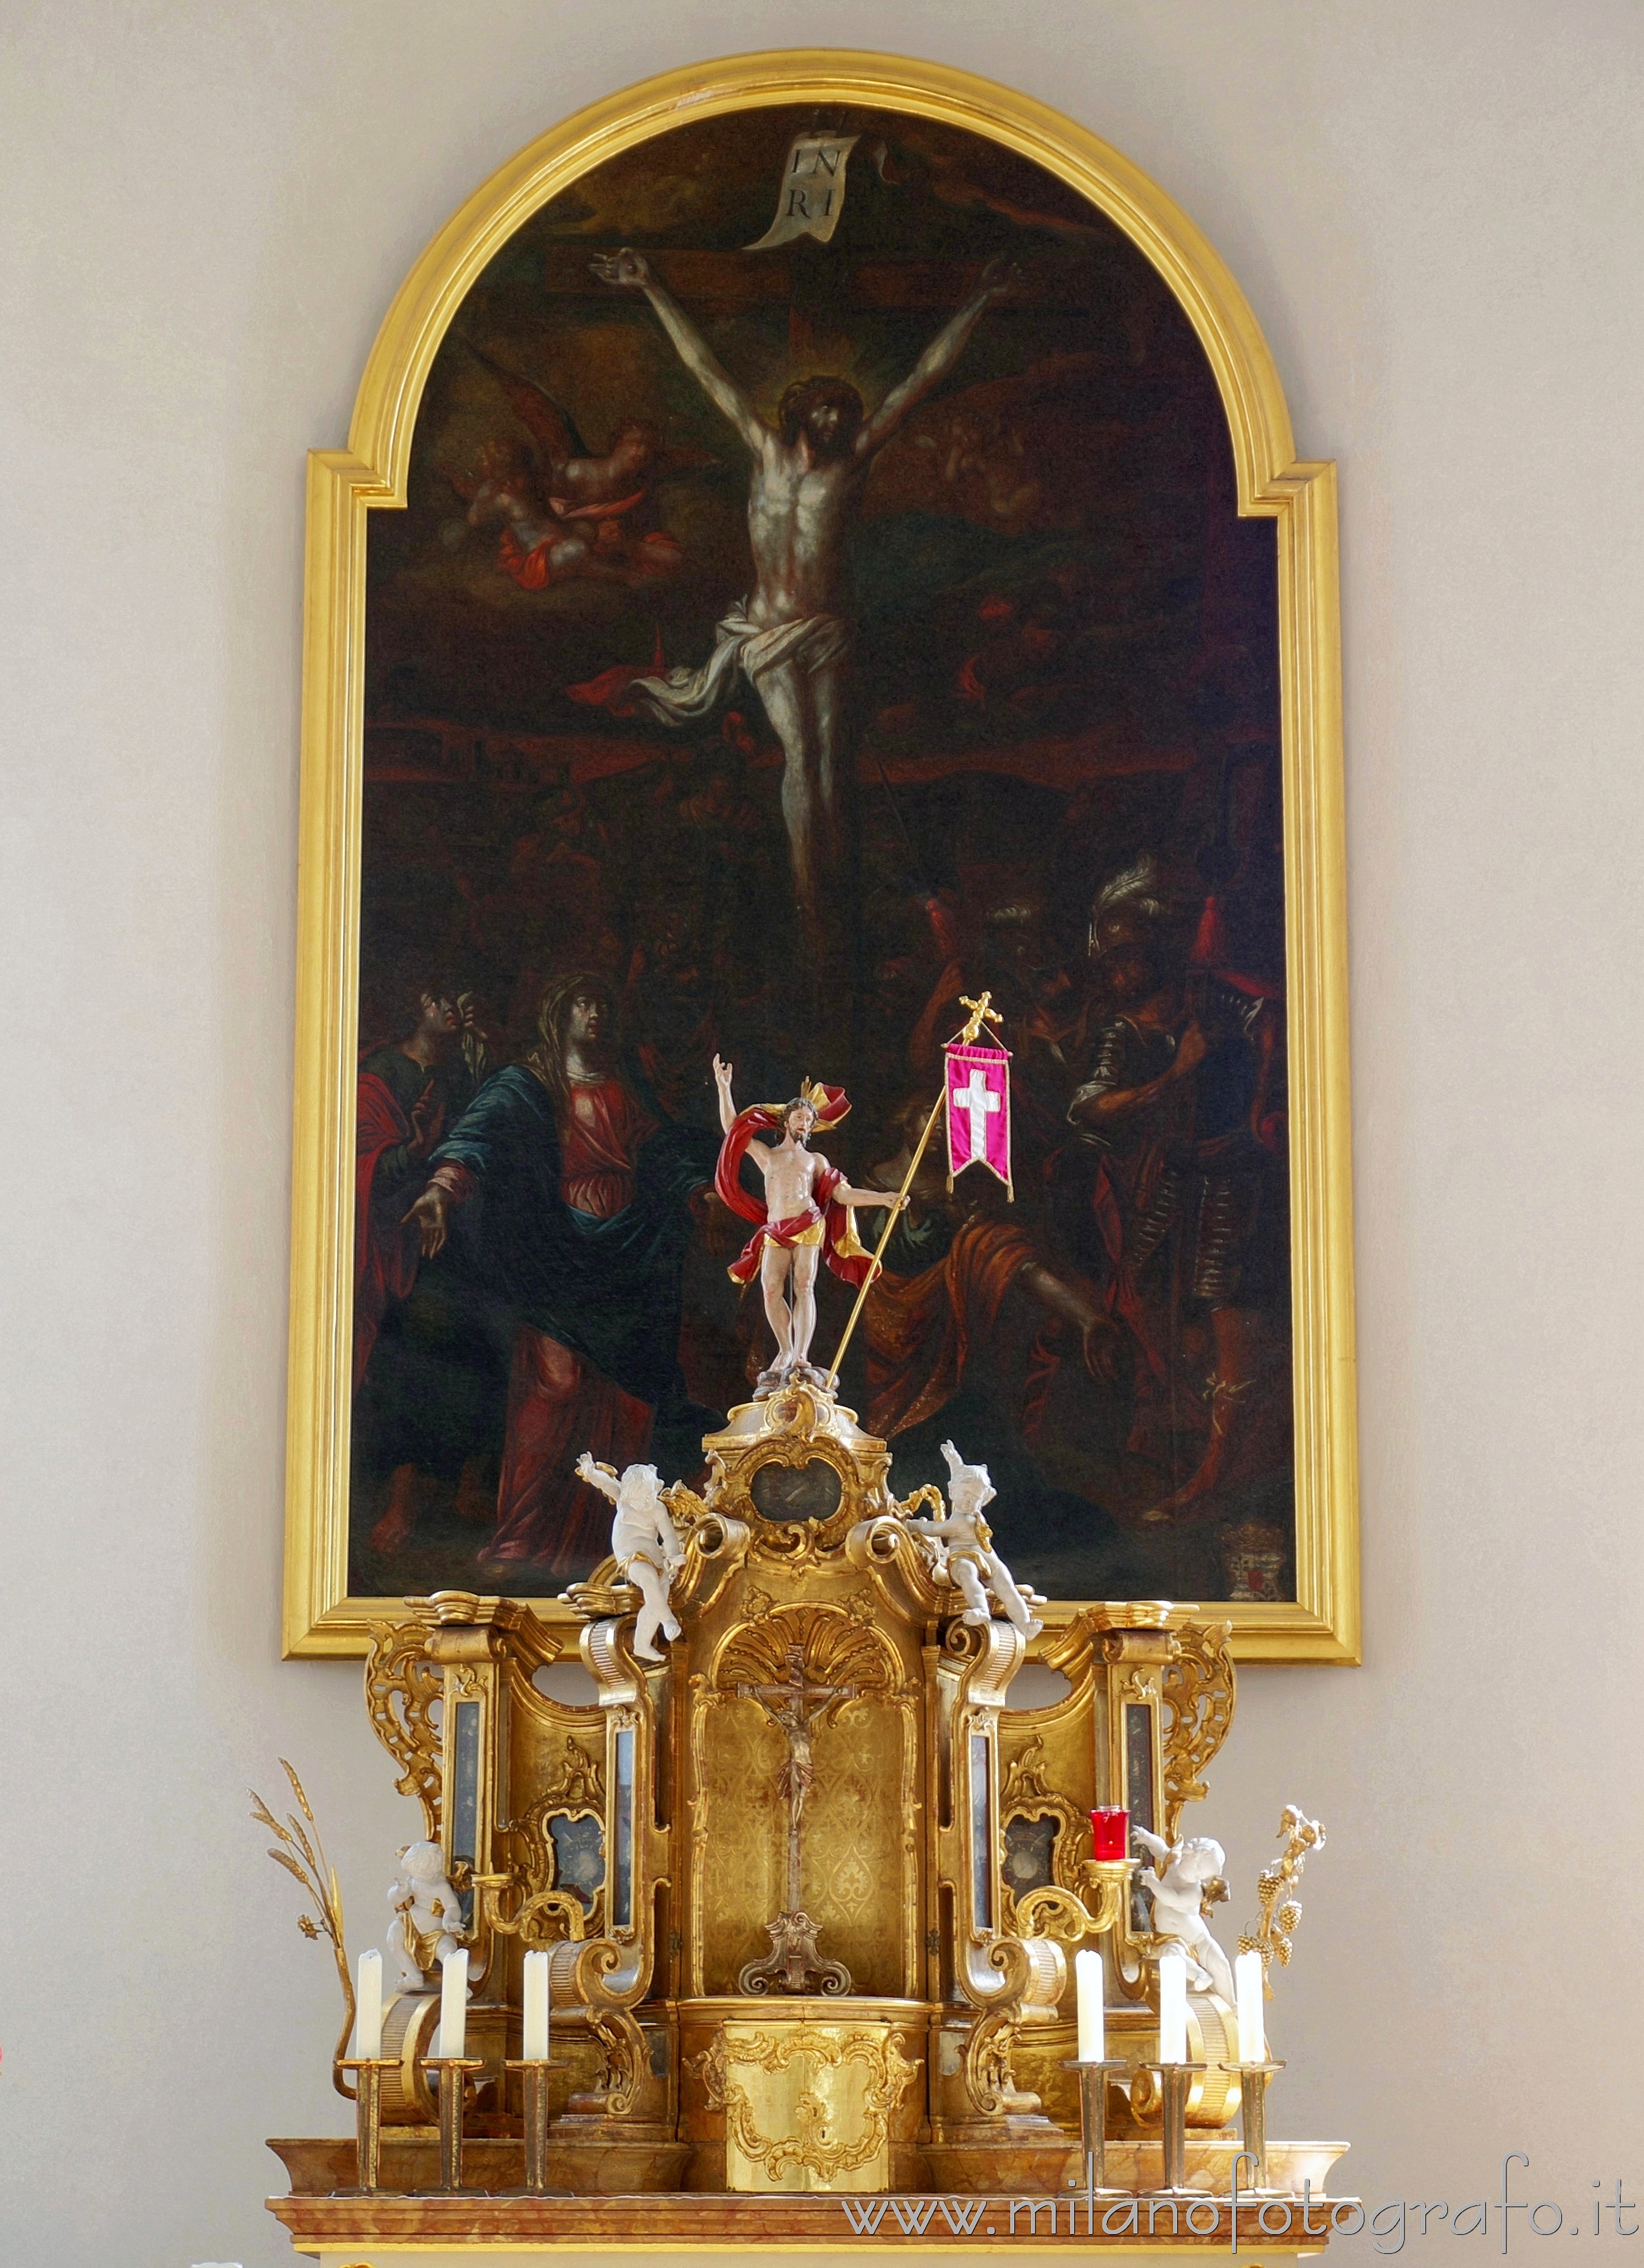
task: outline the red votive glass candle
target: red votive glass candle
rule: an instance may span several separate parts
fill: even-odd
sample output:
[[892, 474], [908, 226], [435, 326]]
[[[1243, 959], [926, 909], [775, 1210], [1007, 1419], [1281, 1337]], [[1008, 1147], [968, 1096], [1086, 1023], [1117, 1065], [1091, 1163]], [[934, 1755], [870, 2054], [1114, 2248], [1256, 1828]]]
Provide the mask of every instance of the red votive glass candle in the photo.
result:
[[1097, 1808], [1091, 1812], [1093, 1836], [1093, 1858], [1097, 1860], [1122, 1860], [1128, 1857], [1129, 1814], [1125, 1808]]

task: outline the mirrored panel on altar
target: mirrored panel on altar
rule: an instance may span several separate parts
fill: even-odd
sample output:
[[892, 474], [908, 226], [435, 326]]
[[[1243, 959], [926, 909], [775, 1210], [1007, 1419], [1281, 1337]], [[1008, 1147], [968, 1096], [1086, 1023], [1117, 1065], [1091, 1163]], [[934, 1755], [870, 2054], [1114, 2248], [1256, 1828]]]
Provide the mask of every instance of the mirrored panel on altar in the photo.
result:
[[[1295, 1596], [1281, 810], [1273, 525], [1237, 516], [1229, 434], [1209, 366], [1178, 303], [1135, 247], [1065, 183], [978, 136], [884, 109], [751, 110], [679, 127], [605, 163], [532, 215], [477, 278], [447, 331], [422, 397], [405, 510], [371, 513], [365, 689], [349, 1590], [378, 1598], [452, 1587], [553, 1595], [605, 1556], [610, 1507], [573, 1473], [578, 1454], [698, 1479], [703, 1436], [748, 1396], [768, 1351], [760, 1288], [730, 1277], [748, 1229], [715, 1192], [720, 1056], [744, 1105], [837, 1084], [852, 1107], [818, 1145], [860, 1187], [895, 1189], [942, 1086], [942, 1044], [987, 989], [1009, 1048], [1012, 1187], [974, 1169], [950, 1189], [940, 1138], [919, 1167], [843, 1366], [839, 1394], [891, 1447], [898, 1494], [943, 1477], [943, 1441], [991, 1469], [995, 1542], [1018, 1576], [1054, 1599]], [[825, 1365], [845, 1325], [852, 1287], [821, 1268], [815, 1348]], [[815, 1518], [800, 1475], [771, 1517]]]

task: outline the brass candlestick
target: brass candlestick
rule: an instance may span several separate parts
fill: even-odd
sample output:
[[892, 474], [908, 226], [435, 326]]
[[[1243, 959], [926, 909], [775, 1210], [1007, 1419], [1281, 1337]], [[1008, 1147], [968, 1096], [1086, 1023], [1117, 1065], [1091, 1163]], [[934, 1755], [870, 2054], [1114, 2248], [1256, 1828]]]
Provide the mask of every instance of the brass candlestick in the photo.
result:
[[1208, 2068], [1203, 2062], [1183, 2061], [1178, 2063], [1163, 2062], [1149, 2066], [1159, 2073], [1161, 2083], [1163, 2176], [1161, 2193], [1185, 2192], [1185, 2110], [1193, 2078]]
[[438, 2075], [438, 2115], [441, 2168], [439, 2186], [442, 2192], [454, 2192], [461, 2188], [462, 2176], [464, 2096], [467, 2075], [485, 2069], [485, 2058], [441, 2057], [427, 2058], [423, 2068]]
[[335, 2067], [356, 2075], [356, 2188], [359, 2194], [374, 2194], [379, 2187], [380, 2120], [380, 2099], [383, 2073], [399, 2068], [399, 2058], [342, 2059]]
[[570, 2067], [563, 2063], [535, 2058], [506, 2059], [503, 2067], [507, 2073], [523, 2075], [523, 2124], [525, 2191], [537, 2195], [547, 2194], [547, 2073]]
[[1267, 2176], [1265, 2096], [1272, 2075], [1285, 2066], [1282, 2061], [1235, 2062], [1222, 2065], [1222, 2070], [1238, 2076], [1240, 2083], [1244, 2154], [1255, 2162], [1256, 2182], [1250, 2194], [1284, 2194], [1269, 2187]]
[[1061, 2067], [1075, 2069], [1079, 2074], [1081, 2134], [1085, 2169], [1085, 2191], [1088, 2197], [1125, 2195], [1129, 2193], [1105, 2186], [1105, 2095], [1109, 2075], [1129, 2068], [1123, 2058], [1088, 2061], [1076, 2058], [1068, 2059]]

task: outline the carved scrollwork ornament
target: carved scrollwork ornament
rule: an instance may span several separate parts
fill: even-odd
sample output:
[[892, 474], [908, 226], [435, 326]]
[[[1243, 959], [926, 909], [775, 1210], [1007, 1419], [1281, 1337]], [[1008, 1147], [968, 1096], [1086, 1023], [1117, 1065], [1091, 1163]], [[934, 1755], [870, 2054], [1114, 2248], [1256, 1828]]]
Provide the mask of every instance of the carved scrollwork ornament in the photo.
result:
[[1066, 1943], [1077, 1944], [1097, 1931], [1097, 1921], [1075, 1893], [1053, 1884], [1031, 1890], [1014, 1902], [1013, 1928], [1024, 1935], [1053, 1937]]
[[[903, 2056], [896, 2039], [828, 2026], [802, 2026], [774, 2034], [755, 2033], [728, 2045], [723, 2030], [702, 2057], [694, 2058], [709, 2106], [725, 2112], [728, 2138], [749, 2161], [761, 2165], [773, 2183], [791, 2169], [803, 2168], [825, 2183], [870, 2162], [884, 2150], [892, 2118], [921, 2066]], [[736, 2066], [782, 2073], [801, 2058], [828, 2070], [855, 2066], [863, 2072], [860, 2131], [852, 2138], [833, 2131], [829, 2107], [811, 2086], [800, 2089], [793, 2107], [797, 2132], [775, 2136], [764, 2132], [756, 2107], [736, 2074]]]
[[[510, 1838], [518, 1855], [517, 1867], [509, 1873], [476, 1878], [474, 1888], [483, 1896], [485, 1920], [503, 1935], [519, 1935], [527, 1949], [541, 1949], [561, 1938], [579, 1943], [598, 1929], [604, 1899], [603, 1888], [585, 1898], [558, 1882], [559, 1853], [550, 1826], [554, 1818], [604, 1820], [605, 1784], [603, 1763], [572, 1737], [566, 1741], [561, 1772], [517, 1821], [500, 1822], [499, 1834]], [[523, 1902], [510, 1910], [508, 1893], [524, 1889]]]
[[606, 1937], [577, 1945], [561, 1943], [551, 1951], [554, 2002], [583, 2007], [590, 2032], [599, 2043], [604, 2059], [598, 2089], [602, 2115], [620, 2119], [629, 2113], [648, 2066], [643, 2032], [630, 2010], [645, 1991], [646, 1970], [635, 1962], [632, 1948]]
[[1172, 1656], [1161, 1675], [1163, 1821], [1165, 1839], [1173, 1842], [1178, 1837], [1182, 1809], [1188, 1800], [1202, 1800], [1207, 1792], [1202, 1775], [1227, 1737], [1237, 1705], [1237, 1678], [1230, 1651], [1231, 1624], [1185, 1624], [1173, 1632]]
[[1002, 1974], [1002, 1991], [989, 2000], [972, 2026], [965, 2047], [963, 2069], [966, 2091], [978, 2115], [987, 2118], [1027, 2115], [1040, 2110], [1040, 2097], [1016, 2086], [1012, 2060], [1016, 2041], [1024, 2026], [1055, 2020], [1067, 1977], [1067, 1965], [1060, 1946], [1048, 1937], [996, 1939], [987, 1949], [987, 1964]]
[[433, 1712], [444, 1699], [444, 1676], [442, 1668], [425, 1655], [426, 1628], [422, 1622], [372, 1624], [364, 1681], [367, 1712], [378, 1739], [401, 1771], [394, 1785], [400, 1794], [416, 1799], [422, 1808], [426, 1839], [438, 1841], [441, 1830], [441, 1730]]
[[983, 1631], [956, 1617], [943, 1625], [941, 1639], [942, 1653], [950, 1660], [960, 1663], [973, 1662], [981, 1655], [985, 1643]]
[[[1047, 1786], [1040, 1765], [1046, 1751], [1043, 1734], [1032, 1733], [1006, 1764], [998, 1809], [1002, 1839], [1014, 1819], [1048, 1820], [1053, 1823], [1050, 1850], [1051, 1883], [1016, 1894], [1007, 1876], [1002, 1851], [1002, 1918], [1006, 1933], [1024, 1935], [1040, 1934], [1039, 1925], [1030, 1926], [1023, 1919], [1028, 1898], [1039, 1899], [1053, 1887], [1084, 1911], [1079, 1844], [1090, 1842], [1089, 1819], [1070, 1800]], [[1070, 1918], [1071, 1908], [1054, 1902], [1044, 1909], [1064, 1922]], [[1066, 1937], [1067, 1930], [1059, 1924], [1050, 1933]], [[1087, 1926], [1093, 1930], [1107, 1926], [1090, 1919]]]
[[614, 2118], [625, 2117], [632, 2107], [645, 2062], [644, 2037], [636, 2021], [626, 2007], [589, 2007], [588, 2026], [600, 2043], [604, 2056], [600, 2091], [605, 2097], [605, 2114]]

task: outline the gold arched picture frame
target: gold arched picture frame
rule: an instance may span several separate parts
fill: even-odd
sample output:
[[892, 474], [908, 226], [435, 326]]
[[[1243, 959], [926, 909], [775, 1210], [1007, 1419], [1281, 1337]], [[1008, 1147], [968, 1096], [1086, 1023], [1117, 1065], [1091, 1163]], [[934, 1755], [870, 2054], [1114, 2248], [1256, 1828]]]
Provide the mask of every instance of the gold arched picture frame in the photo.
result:
[[[357, 1108], [363, 1046], [393, 1039], [384, 1000], [410, 969], [468, 950], [450, 923], [418, 961], [403, 911], [381, 916], [385, 795], [436, 837], [416, 902], [518, 909], [474, 873], [527, 875], [539, 930], [526, 946], [476, 946], [493, 976], [473, 1075], [531, 1050], [517, 998], [554, 970], [591, 967], [632, 1022], [636, 985], [686, 948], [657, 931], [657, 869], [621, 877], [636, 931], [611, 917], [614, 778], [638, 782], [717, 844], [764, 836], [766, 867], [734, 867], [712, 917], [727, 966], [749, 907], [792, 925], [777, 794], [788, 749], [749, 685], [706, 772], [613, 733], [643, 616], [674, 664], [705, 657], [746, 466], [631, 291], [576, 278], [633, 239], [676, 280], [768, 422], [792, 362], [854, 370], [869, 408], [1003, 245], [1017, 302], [899, 432], [873, 589], [921, 592], [852, 761], [870, 829], [899, 829], [900, 880], [848, 883], [851, 937], [880, 991], [836, 1025], [868, 1064], [887, 986], [922, 986], [924, 1045], [941, 1018], [936, 959], [1020, 977], [1017, 1075], [1060, 1065], [1013, 1118], [1033, 1165], [1024, 1205], [949, 1221], [948, 1303], [889, 1410], [930, 1430], [990, 1389], [983, 1311], [1015, 1383], [993, 1457], [1008, 1551], [1013, 1472], [1044, 1488], [1063, 1539], [1044, 1561], [1053, 1625], [1098, 1592], [1056, 1574], [1128, 1571], [1134, 1594], [1222, 1596], [1243, 1660], [1359, 1659], [1355, 1394], [1335, 467], [1299, 460], [1273, 357], [1236, 282], [1193, 222], [1117, 151], [1038, 102], [956, 70], [892, 56], [809, 49], [730, 58], [645, 81], [557, 125], [500, 168], [438, 232], [397, 293], [365, 365], [346, 448], [309, 457], [284, 1641], [289, 1655], [357, 1654], [407, 1589], [515, 1590], [552, 1619], [571, 1565], [395, 1543], [434, 1498], [447, 1535], [495, 1502], [509, 1356], [488, 1386], [492, 1467], [451, 1430], [441, 1454], [377, 1449], [378, 1494], [357, 1504], [360, 1255], [377, 1231]], [[1218, 444], [1186, 431], [1188, 401], [1220, 404], [1228, 505], [1174, 524], [1179, 571], [1156, 585], [1149, 450], [1215, 491]], [[1192, 1100], [1163, 1133], [1162, 1085], [1096, 1064], [1096, 1037], [1126, 1021], [1163, 1063], [1227, 1060], [1233, 1103]], [[1100, 581], [1089, 528], [1097, 427], [1129, 450], [1131, 583]], [[541, 715], [488, 717], [426, 695], [531, 639]], [[417, 1065], [372, 1152], [423, 1172], [459, 1086], [411, 1097]], [[897, 1142], [895, 1109], [927, 1074], [862, 1074], [856, 1179]], [[632, 422], [638, 402], [650, 526], [604, 460], [575, 421]], [[941, 828], [940, 784], [964, 772], [971, 827], [1004, 875], [988, 898]], [[637, 1111], [717, 1128], [657, 1046]], [[384, 1440], [420, 1421], [438, 1314], [413, 1348]], [[790, 1027], [761, 1055], [731, 1020], [727, 1040], [792, 1079], [834, 1073]], [[1114, 285], [1079, 300], [1080, 260], [1101, 277], [1125, 267], [1131, 335], [1089, 345]], [[417, 1263], [366, 1256], [377, 1317], [391, 1339]], [[547, 868], [561, 823], [591, 902], [585, 947]], [[1177, 1005], [1124, 1012], [1115, 961], [1134, 946]], [[1033, 843], [1090, 844], [1086, 880], [1039, 888]], [[1126, 1157], [1090, 1096], [1149, 1094]], [[744, 1352], [709, 1316], [695, 1358], [722, 1384]], [[611, 656], [571, 686], [550, 637]], [[577, 447], [594, 468], [584, 511], [556, 468]], [[467, 796], [463, 870], [439, 798]], [[892, 1476], [900, 1493], [930, 1478], [913, 1451]], [[970, 960], [955, 937], [972, 917], [989, 934]], [[1089, 898], [1088, 963], [1079, 960], [1072, 913]]]

